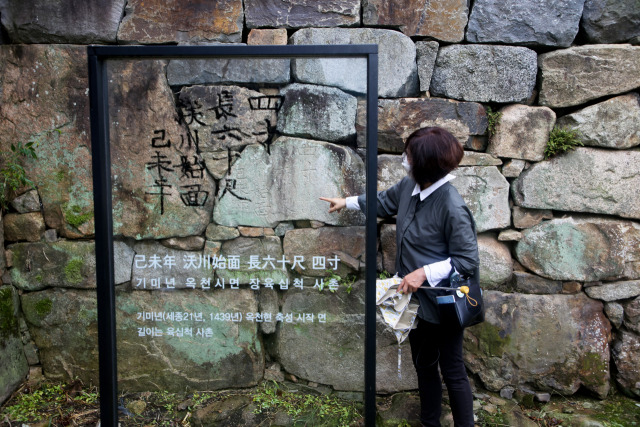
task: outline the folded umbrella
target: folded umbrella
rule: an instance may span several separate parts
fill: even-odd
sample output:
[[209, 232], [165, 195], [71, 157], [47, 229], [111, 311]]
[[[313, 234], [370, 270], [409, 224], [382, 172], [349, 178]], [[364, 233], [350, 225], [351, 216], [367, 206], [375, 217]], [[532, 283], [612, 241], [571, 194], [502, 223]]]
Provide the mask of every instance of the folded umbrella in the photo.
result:
[[393, 332], [397, 339], [398, 343], [398, 377], [401, 378], [401, 348], [400, 344], [408, 337], [410, 330], [416, 327], [416, 318], [419, 305], [416, 298], [412, 298], [413, 293], [400, 293], [396, 290], [402, 281], [400, 277], [395, 276], [389, 279], [376, 280], [376, 304], [379, 308], [384, 321], [388, 328]]

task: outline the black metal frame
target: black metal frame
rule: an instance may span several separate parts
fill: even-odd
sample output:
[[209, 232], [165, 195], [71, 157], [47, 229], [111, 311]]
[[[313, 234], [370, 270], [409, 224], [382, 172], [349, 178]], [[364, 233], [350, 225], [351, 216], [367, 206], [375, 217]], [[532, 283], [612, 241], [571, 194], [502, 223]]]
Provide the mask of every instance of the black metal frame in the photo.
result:
[[[109, 128], [107, 60], [129, 58], [134, 59], [205, 58], [264, 57], [279, 58], [321, 57], [367, 58], [367, 98], [366, 195], [368, 200], [376, 200], [377, 168], [377, 141], [378, 45], [297, 45], [275, 46], [216, 46], [88, 46], [92, 156], [95, 226], [95, 252], [96, 258], [100, 396], [101, 426], [117, 426], [117, 365], [113, 242], [111, 165]], [[376, 203], [368, 203], [366, 209], [366, 249], [365, 344], [365, 426], [375, 426], [375, 420], [376, 310], [375, 299], [376, 261]]]

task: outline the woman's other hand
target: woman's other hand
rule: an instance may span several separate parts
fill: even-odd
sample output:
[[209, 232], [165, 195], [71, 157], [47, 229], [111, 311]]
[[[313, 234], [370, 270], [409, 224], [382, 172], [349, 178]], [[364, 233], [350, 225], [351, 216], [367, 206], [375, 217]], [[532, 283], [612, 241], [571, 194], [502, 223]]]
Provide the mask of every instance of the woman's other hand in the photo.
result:
[[419, 268], [404, 277], [401, 283], [398, 287], [398, 291], [403, 293], [410, 292], [414, 292], [419, 289], [426, 279], [426, 275], [423, 268]]
[[330, 198], [320, 197], [319, 199], [330, 203], [330, 206], [329, 213], [338, 212], [344, 208], [346, 207], [346, 199], [344, 198]]

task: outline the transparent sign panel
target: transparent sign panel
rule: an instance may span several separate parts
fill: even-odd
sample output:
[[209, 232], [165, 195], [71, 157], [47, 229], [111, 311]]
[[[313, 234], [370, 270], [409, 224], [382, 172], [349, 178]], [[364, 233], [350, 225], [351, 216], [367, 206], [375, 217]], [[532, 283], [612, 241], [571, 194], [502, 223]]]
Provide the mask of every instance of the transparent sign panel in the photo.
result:
[[[337, 399], [331, 406], [349, 408], [351, 420], [336, 412], [336, 425], [345, 425], [364, 416], [365, 357], [365, 215], [358, 209], [329, 213], [329, 204], [319, 198], [355, 196], [365, 193], [366, 145], [366, 58], [334, 59], [341, 66], [350, 62], [362, 80], [357, 90], [311, 74], [300, 80], [292, 70], [317, 59], [268, 58], [150, 59], [110, 59], [107, 64], [113, 217], [113, 243], [115, 268], [118, 393], [153, 392], [181, 393], [188, 397], [210, 391], [218, 396], [240, 396], [249, 403], [276, 388], [279, 398], [325, 395]], [[275, 402], [251, 418], [258, 424], [272, 425], [277, 408]], [[297, 417], [317, 416], [318, 405], [308, 405]], [[322, 58], [324, 66], [331, 66], [330, 59]]]

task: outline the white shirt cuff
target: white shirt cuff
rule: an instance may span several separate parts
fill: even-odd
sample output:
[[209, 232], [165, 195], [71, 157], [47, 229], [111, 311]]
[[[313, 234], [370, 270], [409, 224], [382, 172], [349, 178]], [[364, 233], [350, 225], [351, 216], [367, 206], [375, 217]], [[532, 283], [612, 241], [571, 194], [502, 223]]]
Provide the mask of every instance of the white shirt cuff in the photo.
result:
[[353, 210], [360, 209], [360, 207], [358, 201], [358, 196], [352, 196], [350, 197], [346, 197], [346, 208], [349, 209], [355, 209]]
[[442, 261], [426, 265], [423, 267], [429, 284], [432, 288], [433, 287], [437, 286], [440, 281], [446, 278], [450, 275], [452, 267], [450, 261], [452, 260], [448, 258]]

